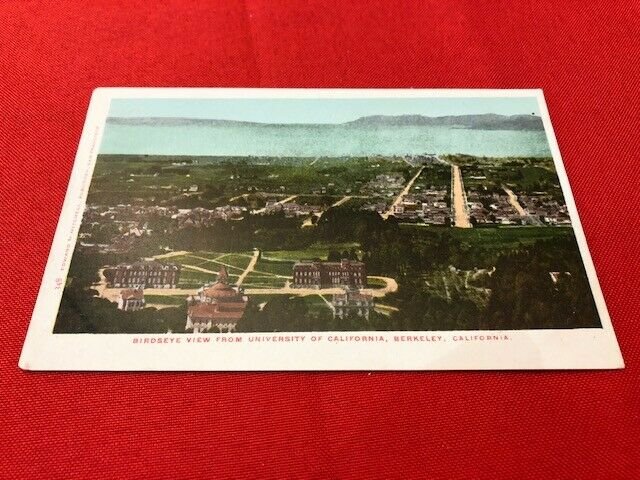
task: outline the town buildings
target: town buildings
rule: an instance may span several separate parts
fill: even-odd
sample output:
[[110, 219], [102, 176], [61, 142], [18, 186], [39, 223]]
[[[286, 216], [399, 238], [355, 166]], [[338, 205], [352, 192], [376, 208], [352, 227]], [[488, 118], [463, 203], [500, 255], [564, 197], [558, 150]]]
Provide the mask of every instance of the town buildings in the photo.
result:
[[108, 282], [108, 287], [123, 288], [175, 288], [179, 282], [180, 270], [180, 266], [169, 263], [164, 263], [154, 260], [144, 260], [128, 264], [123, 263], [114, 268], [112, 272], [111, 278]]
[[570, 225], [571, 221], [566, 204], [554, 200], [551, 195], [540, 192], [529, 195], [519, 195], [520, 202], [530, 216], [548, 225]]
[[444, 225], [450, 222], [451, 214], [451, 210], [447, 201], [447, 193], [446, 189], [429, 188], [429, 189], [404, 195], [399, 203], [393, 206], [393, 215], [397, 218], [404, 221], [421, 221], [430, 225]]
[[234, 332], [238, 321], [242, 318], [248, 302], [248, 298], [240, 288], [229, 286], [228, 274], [224, 265], [220, 271], [216, 282], [201, 288], [195, 296], [189, 299], [187, 313], [187, 319], [185, 329], [194, 333], [207, 332], [214, 330], [220, 332]]
[[121, 291], [117, 301], [118, 309], [125, 311], [136, 311], [142, 309], [145, 305], [144, 292], [142, 288], [136, 288], [134, 289], [126, 289]]
[[296, 263], [293, 268], [293, 288], [314, 288], [318, 289], [323, 288], [342, 287], [361, 288], [366, 287], [366, 267], [363, 262], [344, 259], [339, 262], [311, 261], [301, 261]]
[[318, 205], [299, 204], [295, 202], [291, 202], [281, 203], [276, 200], [267, 200], [264, 211], [266, 214], [270, 214], [284, 212], [286, 217], [298, 217], [321, 213], [324, 209]]

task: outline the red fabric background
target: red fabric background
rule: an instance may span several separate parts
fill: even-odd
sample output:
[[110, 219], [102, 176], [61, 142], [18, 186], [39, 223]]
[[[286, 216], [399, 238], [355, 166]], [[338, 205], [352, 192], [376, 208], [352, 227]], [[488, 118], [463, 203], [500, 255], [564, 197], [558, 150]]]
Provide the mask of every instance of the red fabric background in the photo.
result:
[[[0, 7], [0, 156], [2, 163], [0, 199], [2, 274], [0, 278], [0, 478], [9, 478], [331, 478], [640, 478], [640, 342], [638, 338], [638, 231], [639, 223], [638, 116], [640, 5], [637, 1], [513, 2], [446, 1], [361, 3], [304, 1], [184, 2], [113, 1], [91, 2], [5, 0]], [[596, 265], [628, 368], [622, 371], [521, 373], [337, 373], [182, 374], [28, 373], [18, 370], [17, 362], [60, 210], [91, 92], [97, 86], [410, 87], [466, 87], [543, 88]]]

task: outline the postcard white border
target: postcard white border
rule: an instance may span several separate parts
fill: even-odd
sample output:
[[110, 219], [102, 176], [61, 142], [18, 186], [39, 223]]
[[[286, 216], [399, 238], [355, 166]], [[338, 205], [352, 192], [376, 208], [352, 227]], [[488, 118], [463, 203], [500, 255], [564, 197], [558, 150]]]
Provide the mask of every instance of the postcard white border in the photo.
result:
[[[61, 214], [18, 366], [26, 370], [175, 371], [278, 371], [339, 370], [510, 370], [533, 369], [600, 369], [623, 368], [624, 364], [586, 241], [544, 98], [542, 90], [457, 89], [304, 89], [99, 88], [93, 92]], [[118, 98], [377, 98], [384, 97], [422, 97], [445, 98], [476, 97], [536, 97], [550, 147], [603, 328], [536, 330], [435, 332], [337, 332], [230, 334], [244, 342], [221, 342], [230, 335], [159, 334], [155, 335], [111, 334], [52, 334], [82, 216], [111, 100]], [[303, 342], [247, 342], [249, 336], [264, 338], [286, 336], [307, 336]], [[395, 336], [412, 335], [441, 336], [445, 341], [394, 342]], [[385, 340], [375, 342], [365, 342], [345, 339], [370, 334]], [[188, 337], [209, 337], [209, 343], [186, 343]], [[157, 343], [166, 338], [181, 338], [180, 343]], [[154, 340], [154, 343], [133, 343], [133, 338]], [[509, 340], [486, 340], [488, 336], [505, 337]], [[324, 338], [312, 342], [311, 336]]]

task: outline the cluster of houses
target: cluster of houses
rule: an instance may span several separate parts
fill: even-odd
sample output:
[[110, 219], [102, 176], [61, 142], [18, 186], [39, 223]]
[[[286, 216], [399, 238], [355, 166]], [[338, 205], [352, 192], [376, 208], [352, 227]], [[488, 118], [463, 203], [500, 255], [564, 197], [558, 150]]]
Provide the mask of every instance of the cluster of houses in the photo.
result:
[[405, 220], [419, 220], [431, 225], [445, 225], [450, 221], [451, 211], [447, 199], [447, 191], [443, 189], [430, 188], [422, 192], [409, 194], [405, 195], [399, 203], [394, 206], [393, 213], [397, 218]]
[[434, 164], [435, 163], [444, 163], [435, 153], [423, 153], [425, 154], [407, 155], [403, 157], [406, 162], [414, 166]]
[[[248, 212], [246, 207], [227, 205], [209, 209], [199, 207], [184, 209], [173, 207], [128, 205], [106, 206], [91, 205], [86, 207], [83, 217], [82, 228], [79, 234], [79, 241], [81, 246], [89, 248], [96, 248], [102, 253], [122, 253], [131, 250], [138, 239], [145, 236], [152, 235], [153, 231], [149, 228], [148, 223], [151, 218], [165, 218], [172, 221], [175, 228], [200, 227], [210, 226], [215, 220], [235, 220], [240, 219]], [[110, 234], [106, 236], [100, 232], [109, 228]]]
[[120, 204], [115, 206], [89, 205], [85, 209], [83, 222], [89, 222], [98, 221], [106, 219], [110, 220], [116, 223], [139, 222], [142, 217], [147, 217], [153, 215], [168, 217], [177, 212], [177, 208], [171, 207], [155, 206], [148, 206], [125, 204]]
[[519, 195], [519, 202], [526, 210], [529, 215], [548, 225], [570, 225], [571, 221], [566, 204], [559, 202], [546, 193], [541, 192], [531, 195]]
[[399, 174], [379, 174], [377, 176], [362, 187], [362, 192], [374, 194], [375, 196], [392, 197], [404, 188], [406, 181], [403, 175]]
[[482, 194], [477, 191], [473, 190], [467, 193], [467, 202], [470, 216], [476, 224], [515, 225], [527, 224], [544, 225], [570, 225], [570, 218], [566, 205], [555, 200], [549, 195], [542, 192], [531, 195], [518, 195], [517, 200], [524, 212], [518, 212], [514, 207], [507, 194], [494, 193], [490, 195]]
[[323, 207], [317, 205], [299, 204], [295, 202], [291, 202], [281, 203], [276, 200], [267, 200], [265, 208], [265, 213], [270, 214], [282, 212], [288, 217], [305, 217], [314, 214], [318, 214], [323, 211]]
[[197, 226], [204, 227], [209, 226], [217, 220], [227, 220], [240, 219], [247, 212], [247, 208], [239, 206], [225, 205], [226, 206], [217, 207], [213, 209], [207, 209], [200, 207], [189, 209], [178, 209], [177, 212], [172, 214], [170, 218], [176, 221], [178, 229]]
[[[85, 208], [81, 230], [79, 234], [79, 242], [81, 246], [89, 248], [96, 248], [102, 253], [121, 253], [129, 251], [139, 238], [153, 234], [148, 225], [148, 219], [154, 217], [169, 217], [177, 210], [158, 206], [137, 206], [120, 204], [115, 206], [90, 205]], [[110, 233], [105, 234], [105, 230]]]
[[514, 225], [519, 225], [523, 221], [522, 216], [518, 213], [510, 202], [508, 195], [504, 194], [494, 193], [490, 195], [483, 194], [476, 190], [467, 191], [467, 203], [470, 216], [478, 225], [487, 224]]

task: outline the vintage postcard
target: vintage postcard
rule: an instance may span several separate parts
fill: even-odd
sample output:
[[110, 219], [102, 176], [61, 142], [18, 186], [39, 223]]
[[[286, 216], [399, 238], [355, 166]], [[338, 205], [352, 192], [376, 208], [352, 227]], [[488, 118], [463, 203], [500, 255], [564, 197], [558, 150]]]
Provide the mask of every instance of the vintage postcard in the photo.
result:
[[94, 91], [54, 242], [20, 361], [21, 368], [32, 370], [323, 370], [584, 369], [623, 368], [623, 361], [586, 243], [541, 90], [329, 90], [307, 89], [162, 89], [108, 88]]

